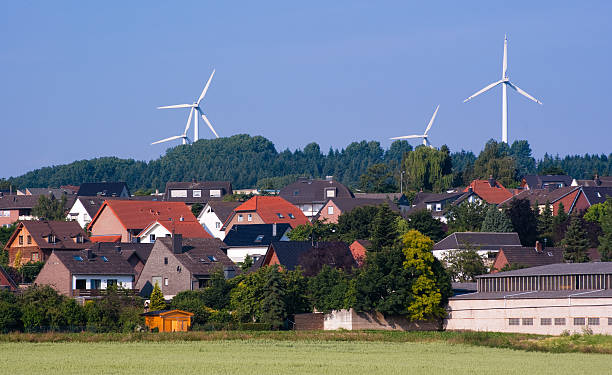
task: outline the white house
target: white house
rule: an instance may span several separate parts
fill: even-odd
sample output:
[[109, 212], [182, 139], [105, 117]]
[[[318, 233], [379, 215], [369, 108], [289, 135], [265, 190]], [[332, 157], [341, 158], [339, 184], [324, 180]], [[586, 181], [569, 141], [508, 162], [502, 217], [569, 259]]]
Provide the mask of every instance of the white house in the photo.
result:
[[84, 227], [90, 223], [92, 219], [95, 215], [104, 202], [104, 198], [97, 197], [79, 196], [75, 201], [68, 213], [66, 219], [68, 220], [77, 221], [81, 227], [85, 228]]
[[172, 233], [181, 234], [183, 238], [213, 238], [202, 226], [198, 221], [183, 221], [159, 220], [151, 223], [137, 235], [138, 242], [143, 243], [154, 243], [157, 238], [166, 237], [171, 237]]
[[223, 224], [233, 213], [234, 209], [239, 206], [242, 202], [209, 201], [204, 207], [197, 218], [199, 222], [209, 234], [216, 238], [224, 240], [226, 233], [222, 230]]

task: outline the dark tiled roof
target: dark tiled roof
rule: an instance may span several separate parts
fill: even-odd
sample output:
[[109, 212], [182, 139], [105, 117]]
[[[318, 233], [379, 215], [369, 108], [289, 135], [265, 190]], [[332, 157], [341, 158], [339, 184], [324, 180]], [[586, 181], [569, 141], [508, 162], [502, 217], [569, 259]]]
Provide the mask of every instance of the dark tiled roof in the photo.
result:
[[355, 198], [362, 199], [362, 198], [371, 199], [380, 199], [392, 201], [397, 202], [397, 204], [409, 204], [408, 200], [403, 193], [354, 193]]
[[91, 275], [135, 275], [134, 270], [125, 258], [118, 252], [114, 250], [99, 250], [95, 251], [91, 250], [78, 250], [76, 251], [54, 251], [54, 253], [72, 274]]
[[25, 209], [32, 209], [38, 202], [40, 195], [7, 195], [3, 196], [0, 196], [0, 209], [4, 210]]
[[124, 182], [93, 182], [91, 183], [82, 183], [79, 188], [77, 195], [80, 196], [95, 196], [99, 195], [107, 197], [112, 197], [114, 196], [119, 197], [125, 188], [129, 197], [130, 193], [126, 183]]
[[[76, 221], [23, 221], [19, 224], [24, 226], [30, 234], [32, 238], [41, 249], [83, 249], [93, 245], [86, 234]], [[49, 235], [55, 235], [56, 243], [49, 243], [47, 240]], [[83, 238], [83, 243], [76, 243], [75, 238], [80, 234]], [[13, 236], [17, 236], [17, 230]]]
[[504, 205], [509, 203], [515, 199], [527, 199], [531, 205], [540, 204], [538, 205], [543, 205], [547, 202], [551, 203], [551, 204], [555, 202], [578, 189], [580, 189], [577, 187], [566, 186], [568, 187], [564, 187], [552, 189], [538, 189], [524, 190], [512, 197], [500, 203], [500, 205]]
[[279, 195], [280, 196], [293, 204], [314, 203], [312, 202], [325, 203], [329, 198], [325, 196], [325, 189], [330, 188], [336, 188], [336, 198], [353, 198], [354, 196], [352, 192], [344, 185], [334, 180], [322, 180], [300, 179], [296, 182], [288, 185], [280, 190]]
[[[227, 246], [222, 241], [216, 238], [189, 238], [183, 240], [182, 253], [175, 255], [182, 265], [194, 275], [210, 275], [219, 269], [223, 269], [229, 267], [233, 269], [237, 273], [239, 269], [227, 256], [221, 249]], [[164, 237], [156, 240], [156, 244], [160, 244], [164, 246], [172, 253], [172, 238]], [[214, 256], [217, 261], [212, 261], [207, 257]]]
[[497, 255], [498, 258], [502, 251], [509, 264], [516, 264], [528, 267], [533, 267], [563, 262], [563, 249], [549, 247], [538, 253], [533, 247], [514, 247], [512, 248], [506, 248], [501, 250]]
[[[300, 257], [313, 248], [311, 241], [281, 241], [277, 242], [273, 242], [268, 250], [268, 252], [273, 249], [282, 267], [289, 270], [294, 270], [300, 263]], [[348, 255], [351, 254], [349, 246], [343, 242], [319, 242], [314, 245], [321, 249], [328, 250], [331, 252], [338, 249], [346, 251]], [[261, 258], [268, 258], [268, 253], [267, 255]]]
[[[283, 236], [291, 227], [288, 223], [281, 223], [276, 225], [276, 236], [273, 236], [273, 227], [275, 224], [235, 224], [227, 233], [223, 241], [228, 247], [249, 246], [268, 246], [271, 242], [279, 241]], [[260, 235], [263, 236], [258, 242], [256, 240]]]
[[242, 204], [242, 202], [235, 202], [213, 201], [209, 201], [208, 204], [212, 209], [217, 216], [221, 223], [225, 223], [226, 220], [232, 215], [235, 208]]
[[430, 193], [418, 192], [413, 200], [412, 205], [414, 206], [423, 203], [436, 203], [446, 201], [453, 201], [457, 199], [463, 195], [463, 192], [443, 193]]
[[612, 274], [612, 262], [595, 262], [593, 263], [559, 263], [535, 267], [484, 275], [477, 276], [477, 278], [492, 278], [510, 276], [532, 276], [555, 275], [602, 274]]
[[612, 187], [605, 187], [601, 186], [595, 187], [589, 187], [585, 186], [581, 188], [590, 204], [592, 205], [605, 202], [608, 197], [612, 197]]
[[32, 195], [48, 195], [46, 196], [52, 195], [53, 197], [57, 199], [61, 199], [61, 197], [65, 195], [68, 196], [75, 195], [75, 194], [72, 190], [60, 188], [27, 188], [26, 190]]
[[560, 183], [564, 186], [570, 186], [572, 182], [572, 177], [567, 175], [527, 175], [523, 177], [529, 189], [541, 189], [545, 187], [545, 185], [553, 183]]
[[[230, 181], [200, 181], [198, 182], [168, 182], [166, 185], [166, 189], [164, 195], [164, 200], [169, 201], [174, 201], [185, 202], [190, 204], [195, 203], [200, 203], [204, 204], [210, 201], [222, 200], [223, 195], [232, 194], [232, 185]], [[187, 190], [187, 197], [171, 197], [170, 190]], [[210, 197], [210, 190], [221, 190], [221, 197]], [[192, 190], [201, 190], [201, 197], [193, 197]]]
[[516, 246], [519, 247], [521, 246], [520, 240], [518, 234], [514, 232], [508, 233], [480, 232], [456, 232], [449, 235], [434, 245], [433, 250], [444, 250], [465, 248], [467, 243], [468, 244], [476, 249], [487, 250], [498, 250], [503, 247], [504, 248]]
[[371, 246], [372, 245], [370, 240], [362, 239], [358, 239], [354, 241], [358, 243], [362, 246], [367, 249], [369, 249]]
[[399, 212], [397, 205], [391, 201], [385, 199], [351, 198], [332, 198], [331, 201], [340, 209], [342, 213], [347, 213], [358, 207], [373, 206], [378, 206], [386, 203], [389, 205], [390, 209], [396, 212]]
[[95, 252], [102, 251], [102, 252], [113, 251], [120, 253], [125, 259], [130, 259], [128, 258], [134, 254], [136, 254], [145, 264], [150, 254], [154, 244], [152, 243], [120, 243], [100, 242], [96, 243], [89, 247], [91, 249]]
[[97, 212], [104, 202], [105, 198], [101, 197], [93, 196], [79, 196], [77, 199], [79, 200], [91, 218], [95, 217]]
[[608, 176], [604, 177], [598, 177], [592, 180], [576, 180], [577, 184], [577, 185], [581, 186], [594, 187], [612, 187], [612, 176]]
[[452, 300], [467, 300], [490, 299], [544, 299], [567, 298], [608, 298], [612, 297], [612, 289], [607, 289], [603, 290], [571, 290], [549, 291], [524, 291], [520, 292], [516, 291], [508, 292], [485, 292], [464, 294], [451, 297]]

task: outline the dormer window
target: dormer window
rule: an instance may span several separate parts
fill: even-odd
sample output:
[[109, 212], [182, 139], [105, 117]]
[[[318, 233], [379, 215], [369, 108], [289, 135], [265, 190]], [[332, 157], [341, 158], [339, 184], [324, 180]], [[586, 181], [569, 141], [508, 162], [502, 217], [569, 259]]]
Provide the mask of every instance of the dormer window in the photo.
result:
[[329, 188], [325, 190], [325, 197], [328, 198], [332, 198], [336, 197], [336, 189], [334, 188]]
[[254, 242], [259, 243], [261, 243], [263, 241], [264, 235], [258, 235], [255, 240]]
[[294, 219], [295, 219], [295, 216], [291, 213], [288, 214], [289, 218]]
[[78, 243], [83, 243], [84, 241], [83, 235], [79, 234], [75, 237], [75, 242]]
[[281, 213], [277, 213], [278, 218], [284, 218], [284, 217]]
[[51, 233], [48, 237], [48, 243], [56, 243], [56, 236], [52, 234]]
[[217, 262], [217, 258], [214, 256], [210, 255], [206, 257], [212, 262]]
[[196, 197], [199, 198], [201, 197], [201, 190], [193, 190], [193, 197], [196, 198]]

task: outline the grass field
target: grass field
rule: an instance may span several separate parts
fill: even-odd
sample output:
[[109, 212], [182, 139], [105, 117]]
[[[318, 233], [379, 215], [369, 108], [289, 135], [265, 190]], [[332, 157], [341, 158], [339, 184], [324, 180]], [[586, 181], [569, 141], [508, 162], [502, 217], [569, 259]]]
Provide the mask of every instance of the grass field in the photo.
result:
[[340, 374], [344, 375], [373, 374], [489, 374], [609, 374], [611, 370], [612, 356], [603, 354], [530, 352], [442, 342], [375, 342], [365, 341], [275, 340], [259, 339], [241, 340], [236, 339], [212, 341], [113, 342], [53, 342], [42, 343], [20, 342], [0, 342], [0, 373], [13, 374], [157, 374], [172, 375], [195, 374]]

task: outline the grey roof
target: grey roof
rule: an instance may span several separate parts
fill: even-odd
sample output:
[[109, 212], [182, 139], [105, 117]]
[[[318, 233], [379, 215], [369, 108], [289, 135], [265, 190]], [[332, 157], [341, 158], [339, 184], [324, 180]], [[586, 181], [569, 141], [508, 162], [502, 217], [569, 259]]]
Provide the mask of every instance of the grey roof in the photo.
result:
[[548, 184], [555, 183], [559, 183], [565, 186], [570, 186], [573, 180], [571, 176], [565, 175], [527, 175], [523, 177], [529, 189], [540, 189], [545, 188]]
[[330, 198], [329, 200], [333, 202], [341, 211], [343, 213], [349, 212], [358, 207], [373, 206], [377, 206], [385, 204], [388, 204], [391, 210], [398, 212], [399, 210], [396, 204], [386, 199], [357, 198]]
[[[182, 253], [174, 255], [189, 272], [194, 275], [210, 275], [219, 269], [223, 269], [228, 267], [233, 268], [237, 274], [240, 270], [221, 249], [227, 246], [222, 241], [216, 238], [184, 238], [182, 242]], [[172, 253], [172, 238], [168, 237], [156, 239], [155, 245], [160, 244], [164, 246]], [[217, 261], [211, 261], [207, 256], [214, 256]]]
[[518, 194], [511, 197], [500, 203], [500, 206], [509, 203], [515, 199], [527, 199], [531, 205], [543, 205], [547, 202], [551, 203], [551, 204], [555, 202], [578, 189], [580, 187], [565, 186], [567, 187], [555, 188], [539, 189], [523, 190]]
[[358, 199], [366, 198], [367, 199], [383, 199], [395, 202], [399, 205], [407, 205], [410, 203], [407, 198], [403, 193], [354, 193], [354, 197]]
[[[555, 248], [551, 247], [543, 249], [541, 252], [537, 252], [534, 247], [512, 247], [510, 248], [502, 248], [503, 254], [506, 258], [509, 264], [516, 264], [528, 267], [533, 267], [564, 262], [563, 261], [563, 248]], [[497, 254], [497, 258], [501, 256], [501, 251]]]
[[76, 199], [79, 200], [84, 207], [88, 214], [91, 218], [95, 217], [95, 216], [99, 209], [105, 201], [105, 197], [91, 196], [80, 196]]
[[98, 195], [107, 197], [111, 197], [115, 196], [118, 197], [122, 194], [124, 187], [127, 191], [129, 197], [130, 193], [126, 183], [124, 182], [91, 182], [89, 183], [83, 183], [81, 184], [77, 193], [78, 196], [96, 196]]
[[451, 283], [452, 290], [454, 295], [459, 295], [468, 293], [472, 293], [477, 291], [477, 283], [475, 282], [455, 282]]
[[278, 195], [293, 204], [314, 203], [324, 203], [329, 199], [325, 195], [325, 188], [336, 188], [336, 198], [354, 198], [353, 194], [346, 186], [335, 180], [323, 180], [299, 179], [299, 180], [282, 188]]
[[[239, 224], [233, 225], [226, 235], [223, 241], [228, 247], [252, 246], [263, 247], [267, 247], [271, 242], [279, 241], [283, 236], [291, 227], [289, 223], [281, 223], [277, 224]], [[276, 235], [273, 237], [273, 227], [276, 226]]]
[[[53, 252], [73, 275], [135, 275], [134, 269], [128, 262], [119, 252], [112, 250], [78, 250], [76, 251], [55, 251]], [[88, 254], [92, 255], [88, 258]]]
[[477, 278], [494, 278], [512, 276], [541, 276], [564, 275], [606, 274], [612, 274], [612, 262], [595, 262], [593, 263], [559, 263], [510, 271], [496, 273], [477, 276]]
[[573, 298], [608, 298], [612, 297], [612, 289], [607, 289], [603, 290], [571, 290], [549, 291], [531, 291], [493, 292], [479, 292], [459, 295], [449, 298], [452, 300], [469, 300], [492, 299], [538, 299]]
[[[221, 200], [224, 195], [231, 194], [233, 193], [231, 181], [199, 181], [197, 182], [167, 182], [164, 197], [164, 201], [173, 201], [184, 202], [188, 204], [198, 203], [205, 204], [210, 201]], [[187, 190], [187, 197], [171, 197], [170, 190], [178, 190]], [[221, 197], [210, 197], [210, 190], [221, 190]], [[193, 189], [201, 191], [200, 197], [193, 197]]]
[[[275, 253], [282, 267], [289, 270], [294, 270], [300, 263], [300, 256], [313, 248], [313, 245], [311, 241], [281, 241], [277, 242], [273, 242], [269, 247], [268, 252], [274, 250]], [[338, 241], [336, 242], [321, 242], [315, 243], [315, 246], [321, 249], [333, 251], [337, 249], [343, 250], [352, 255], [349, 246], [343, 242]], [[268, 258], [268, 253], [267, 255], [261, 258]]]
[[583, 186], [581, 188], [590, 204], [592, 205], [605, 202], [608, 197], [612, 197], [612, 187], [608, 187], [602, 186], [593, 187]]
[[432, 193], [418, 192], [415, 196], [411, 205], [415, 206], [424, 203], [437, 203], [447, 201], [453, 201], [464, 195], [464, 192], [440, 193]]
[[75, 195], [74, 191], [68, 189], [58, 188], [27, 188], [26, 190], [32, 195], [51, 195], [55, 198], [57, 199], [61, 199], [61, 197], [65, 195], [68, 196]]
[[594, 187], [612, 187], [612, 176], [608, 176], [602, 177], [597, 176], [592, 180], [576, 180], [577, 184], [577, 185], [581, 186]]
[[38, 202], [40, 195], [5, 195], [0, 197], [0, 209], [4, 210], [27, 209], [32, 209]]
[[433, 250], [445, 250], [466, 248], [466, 245], [473, 247], [477, 250], [498, 250], [501, 248], [513, 247], [514, 246], [520, 247], [521, 245], [518, 234], [514, 232], [506, 233], [484, 232], [456, 232], [449, 235], [434, 245]]
[[[77, 221], [41, 221], [30, 220], [26, 221], [21, 221], [19, 225], [23, 225], [28, 231], [39, 248], [44, 249], [82, 249], [91, 246], [92, 244], [84, 230], [79, 225]], [[48, 240], [49, 235], [54, 235], [56, 243], [49, 243]], [[84, 242], [80, 243], [75, 242], [75, 238], [79, 235], [82, 236]], [[17, 234], [16, 230], [10, 239], [13, 239]]]
[[234, 209], [243, 203], [238, 201], [234, 202], [214, 201], [209, 201], [208, 204], [212, 209], [222, 223], [225, 223], [228, 218], [233, 214]]
[[136, 254], [145, 264], [150, 254], [154, 244], [152, 243], [119, 243], [101, 242], [97, 242], [88, 248], [91, 249], [95, 252], [100, 251], [114, 251], [120, 253], [125, 259], [129, 259], [132, 255]]

